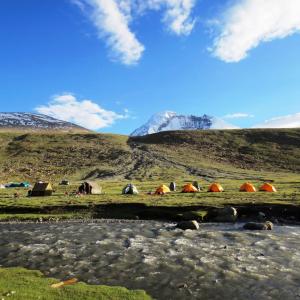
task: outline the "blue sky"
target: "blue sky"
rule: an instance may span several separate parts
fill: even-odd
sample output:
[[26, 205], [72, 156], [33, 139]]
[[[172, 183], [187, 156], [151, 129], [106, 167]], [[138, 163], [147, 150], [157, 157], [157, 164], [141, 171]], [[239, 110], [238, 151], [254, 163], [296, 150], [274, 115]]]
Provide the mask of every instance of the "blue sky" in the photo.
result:
[[84, 125], [102, 132], [129, 133], [142, 124], [154, 113], [170, 109], [179, 113], [201, 115], [205, 113], [220, 117], [226, 117], [226, 121], [242, 127], [250, 127], [276, 117], [282, 118], [269, 121], [270, 128], [274, 122], [283, 127], [300, 126], [300, 34], [300, 5], [298, 0], [267, 0], [263, 2], [258, 0], [215, 1], [205, 0], [51, 0], [5, 0], [0, 2], [0, 37], [1, 41], [0, 72], [1, 112], [19, 111], [30, 112], [39, 111]]

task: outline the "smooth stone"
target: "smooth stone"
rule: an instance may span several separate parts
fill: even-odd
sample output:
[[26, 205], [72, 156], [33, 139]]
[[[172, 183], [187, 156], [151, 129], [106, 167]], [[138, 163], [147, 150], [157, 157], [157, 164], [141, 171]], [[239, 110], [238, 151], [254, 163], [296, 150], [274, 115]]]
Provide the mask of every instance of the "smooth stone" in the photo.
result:
[[272, 230], [274, 226], [272, 225], [274, 224], [269, 221], [265, 221], [267, 222], [261, 223], [252, 222], [246, 223], [243, 227], [244, 229], [249, 230]]
[[179, 228], [183, 230], [188, 230], [186, 229], [194, 230], [198, 230], [200, 228], [198, 222], [196, 220], [193, 220], [189, 221], [184, 221], [180, 222], [177, 224], [177, 228]]
[[213, 213], [213, 221], [218, 222], [235, 222], [237, 219], [237, 210], [233, 207], [226, 207], [222, 208], [213, 210], [212, 215]]

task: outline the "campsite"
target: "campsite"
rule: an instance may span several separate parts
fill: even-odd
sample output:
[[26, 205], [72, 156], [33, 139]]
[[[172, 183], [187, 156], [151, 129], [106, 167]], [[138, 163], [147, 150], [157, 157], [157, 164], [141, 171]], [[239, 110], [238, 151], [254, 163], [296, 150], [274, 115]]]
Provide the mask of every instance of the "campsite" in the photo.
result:
[[300, 0], [0, 0], [1, 27], [0, 87], [0, 300], [300, 300], [300, 88]]
[[[287, 298], [295, 293], [292, 282], [297, 278], [286, 262], [274, 262], [271, 249], [282, 249], [281, 256], [286, 257], [296, 243], [289, 236], [297, 233], [300, 217], [300, 204], [299, 151], [300, 131], [296, 129], [282, 130], [184, 131], [165, 132], [143, 137], [131, 137], [103, 134], [24, 133], [12, 132], [1, 133], [0, 157], [2, 164], [0, 175], [0, 225], [2, 229], [2, 254], [0, 262], [4, 267], [22, 267], [27, 269], [0, 269], [6, 277], [17, 276], [21, 282], [17, 287], [12, 281], [2, 294], [17, 299], [22, 299], [22, 292], [31, 300], [43, 287], [50, 299], [63, 294], [63, 299], [83, 293], [88, 300], [90, 292], [114, 299], [187, 299], [192, 294], [195, 300], [204, 292], [206, 299], [215, 299], [210, 289], [212, 276], [224, 276], [225, 297], [230, 298], [236, 293], [250, 300], [249, 288], [260, 278], [271, 277], [273, 285], [278, 286], [280, 279], [271, 273], [285, 263], [287, 278], [293, 278], [285, 283], [290, 289]], [[270, 268], [261, 270], [259, 261], [262, 252], [271, 263]], [[253, 270], [253, 264], [258, 271], [253, 271], [250, 280], [244, 270]], [[28, 280], [39, 287], [32, 289], [25, 285]], [[235, 265], [236, 254], [242, 261], [238, 269]], [[136, 275], [129, 278], [124, 268]], [[228, 274], [223, 271], [224, 263], [228, 265]], [[51, 287], [51, 283], [62, 287], [57, 290]], [[129, 288], [111, 288], [106, 287], [115, 285]], [[243, 250], [236, 250], [237, 242]], [[0, 280], [0, 288], [7, 283]], [[219, 259], [211, 260], [212, 254]], [[201, 282], [193, 275], [202, 277]], [[296, 257], [292, 264], [298, 265]], [[222, 294], [224, 290], [219, 289], [217, 293]], [[70, 285], [63, 286], [69, 279]], [[25, 270], [39, 270], [43, 273]]]
[[[219, 193], [208, 192], [211, 183], [202, 180], [201, 185], [203, 190], [191, 193], [183, 193], [182, 190], [190, 181], [176, 181], [177, 191], [160, 194], [156, 194], [157, 188], [161, 185], [161, 181], [135, 182], [138, 194], [123, 194], [126, 183], [117, 181], [98, 181], [98, 187], [101, 187], [101, 193], [89, 195], [85, 194], [80, 195], [77, 192], [82, 182], [72, 182], [67, 186], [59, 185], [59, 182], [52, 184], [54, 190], [51, 194], [37, 197], [28, 197], [28, 188], [4, 189], [0, 190], [1, 207], [0, 220], [4, 221], [13, 220], [37, 220], [42, 219], [46, 220], [54, 218], [63, 219], [78, 219], [104, 217], [115, 217], [123, 219], [135, 219], [140, 209], [140, 218], [143, 218], [143, 210], [154, 210], [151, 214], [152, 219], [172, 220], [176, 219], [176, 215], [188, 211], [206, 211], [211, 208], [229, 206], [240, 207], [246, 215], [248, 207], [250, 216], [254, 211], [269, 210], [272, 206], [274, 210], [284, 211], [279, 207], [291, 207], [290, 214], [286, 216], [299, 219], [299, 212], [296, 207], [300, 204], [299, 179], [297, 175], [282, 176], [272, 175], [277, 192], [272, 193], [259, 191], [259, 187], [263, 186], [263, 181], [251, 181], [257, 188], [256, 192], [245, 193], [240, 191], [240, 187], [244, 184], [242, 180], [222, 179], [223, 192]], [[107, 207], [106, 212], [101, 215], [98, 211], [101, 206]], [[18, 193], [18, 198], [14, 197], [14, 193]], [[273, 212], [269, 212], [270, 218]], [[111, 206], [111, 211], [107, 208]]]

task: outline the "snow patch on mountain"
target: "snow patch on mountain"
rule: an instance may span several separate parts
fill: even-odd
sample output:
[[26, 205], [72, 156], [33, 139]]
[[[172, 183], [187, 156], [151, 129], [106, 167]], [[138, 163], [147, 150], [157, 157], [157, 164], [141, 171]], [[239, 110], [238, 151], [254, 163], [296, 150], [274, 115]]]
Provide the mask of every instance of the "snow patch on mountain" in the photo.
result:
[[196, 130], [200, 129], [204, 130], [213, 129], [238, 129], [238, 127], [228, 123], [223, 120], [222, 119], [204, 114], [203, 116], [185, 115], [180, 115], [174, 112], [170, 111], [166, 111], [164, 112], [158, 113], [152, 116], [148, 122], [132, 132], [131, 136], [140, 136], [144, 135], [151, 134], [163, 131], [182, 130]]
[[84, 128], [69, 122], [62, 121], [42, 114], [28, 113], [24, 113], [16, 112], [14, 113], [0, 113], [0, 128], [16, 128], [20, 129], [43, 130], [64, 130], [62, 131], [76, 130], [89, 131]]

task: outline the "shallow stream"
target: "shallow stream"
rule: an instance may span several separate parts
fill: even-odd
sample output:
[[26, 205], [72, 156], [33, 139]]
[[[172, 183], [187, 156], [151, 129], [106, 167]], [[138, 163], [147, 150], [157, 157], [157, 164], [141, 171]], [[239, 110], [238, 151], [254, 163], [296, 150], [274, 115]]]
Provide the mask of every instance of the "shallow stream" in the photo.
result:
[[119, 285], [132, 289], [145, 289], [154, 299], [212, 299], [244, 299], [280, 299], [289, 300], [300, 299], [300, 227], [277, 226], [273, 231], [252, 232], [241, 230], [242, 224], [202, 224], [199, 231], [183, 231], [173, 228], [173, 224], [150, 221], [130, 221], [104, 220], [96, 223], [69, 223], [37, 224], [33, 223], [9, 224], [0, 224], [0, 265], [5, 267], [18, 266], [41, 270], [45, 275], [61, 279], [76, 277], [85, 282], [92, 284]]

